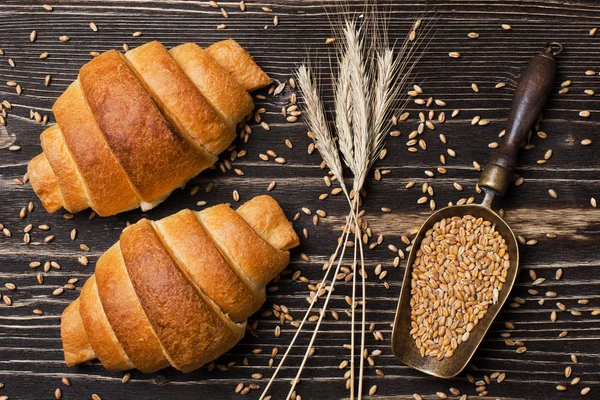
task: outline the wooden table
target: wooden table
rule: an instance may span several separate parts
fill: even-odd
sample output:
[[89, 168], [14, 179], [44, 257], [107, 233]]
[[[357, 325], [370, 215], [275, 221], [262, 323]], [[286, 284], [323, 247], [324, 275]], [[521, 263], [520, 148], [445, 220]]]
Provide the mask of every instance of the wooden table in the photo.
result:
[[[368, 322], [384, 335], [382, 342], [367, 334], [367, 349], [383, 351], [365, 371], [365, 388], [378, 385], [377, 398], [405, 399], [417, 392], [430, 399], [452, 387], [475, 397], [475, 386], [465, 379], [468, 372], [478, 381], [496, 371], [506, 373], [505, 382], [486, 385], [491, 399], [579, 399], [582, 387], [592, 387], [588, 398], [600, 398], [600, 316], [592, 316], [592, 310], [600, 308], [600, 280], [599, 267], [600, 212], [589, 204], [592, 197], [600, 197], [598, 157], [599, 101], [583, 90], [598, 90], [600, 35], [592, 37], [589, 30], [600, 24], [600, 5], [595, 1], [447, 1], [388, 2], [380, 10], [390, 10], [391, 38], [403, 40], [417, 15], [434, 24], [427, 50], [417, 69], [425, 100], [430, 96], [447, 102], [447, 107], [408, 104], [409, 120], [399, 123], [401, 136], [387, 139], [388, 156], [374, 167], [391, 171], [379, 182], [369, 177], [364, 205], [374, 235], [384, 234], [383, 244], [367, 252], [368, 288]], [[232, 163], [246, 175], [207, 170], [151, 212], [134, 211], [113, 217], [89, 219], [87, 210], [66, 221], [62, 211], [51, 215], [44, 210], [29, 185], [14, 183], [25, 174], [27, 162], [40, 151], [39, 136], [45, 126], [29, 118], [31, 109], [53, 120], [50, 108], [57, 97], [76, 76], [79, 67], [90, 59], [89, 53], [158, 40], [170, 47], [189, 40], [204, 45], [231, 37], [247, 48], [277, 84], [287, 81], [309, 51], [322, 62], [326, 74], [330, 26], [321, 0], [262, 2], [247, 1], [247, 11], [241, 12], [236, 1], [221, 4], [229, 13], [228, 20], [204, 1], [106, 1], [52, 1], [53, 11], [45, 11], [40, 1], [3, 1], [0, 7], [0, 92], [0, 99], [12, 103], [6, 127], [21, 151], [0, 150], [0, 222], [13, 233], [11, 238], [0, 234], [0, 290], [13, 304], [0, 306], [0, 394], [15, 399], [53, 398], [55, 389], [61, 387], [64, 399], [85, 399], [96, 393], [104, 399], [225, 399], [242, 397], [233, 391], [239, 383], [265, 385], [273, 370], [268, 367], [272, 349], [279, 348], [277, 363], [295, 331], [291, 324], [282, 325], [279, 339], [273, 335], [279, 319], [256, 315], [258, 337], [249, 336], [216, 362], [222, 366], [235, 362], [227, 371], [201, 369], [186, 375], [169, 368], [147, 376], [133, 370], [130, 383], [121, 384], [123, 374], [106, 372], [98, 363], [68, 369], [63, 362], [59, 329], [61, 311], [77, 296], [82, 283], [93, 271], [95, 260], [117, 239], [126, 222], [146, 217], [157, 219], [204, 200], [210, 205], [232, 201], [232, 190], [239, 190], [241, 202], [265, 192], [270, 181], [278, 182], [272, 193], [291, 219], [299, 212], [295, 227], [300, 234], [305, 227], [310, 234], [292, 254], [292, 262], [275, 291], [270, 293], [262, 311], [271, 310], [274, 304], [287, 306], [296, 320], [306, 311], [307, 284], [290, 278], [298, 270], [315, 284], [322, 276], [321, 265], [333, 251], [347, 207], [341, 195], [319, 201], [319, 194], [331, 192], [324, 184], [319, 153], [307, 154], [308, 140], [303, 122], [288, 123], [280, 112], [294, 91], [288, 83], [281, 94], [256, 101], [256, 107], [266, 107], [264, 119], [272, 128], [267, 132], [255, 123], [249, 143], [235, 142], [248, 155]], [[518, 308], [504, 307], [472, 361], [478, 370], [470, 368], [451, 381], [429, 377], [397, 362], [389, 348], [391, 328], [405, 264], [395, 269], [389, 243], [405, 249], [400, 236], [412, 234], [430, 212], [428, 205], [417, 205], [423, 182], [434, 186], [437, 206], [472, 196], [481, 201], [474, 188], [480, 173], [473, 168], [473, 160], [483, 164], [503, 127], [519, 71], [548, 39], [563, 42], [566, 51], [559, 57], [558, 77], [539, 129], [548, 134], [545, 140], [533, 134], [530, 150], [522, 152], [517, 173], [525, 179], [521, 187], [512, 186], [495, 207], [505, 209], [507, 221], [519, 235], [538, 244], [522, 246], [522, 271], [511, 296], [525, 301]], [[333, 399], [347, 396], [340, 362], [350, 356], [343, 344], [350, 342], [350, 323], [344, 312], [351, 285], [340, 282], [329, 309], [339, 311], [341, 320], [325, 319], [314, 356], [308, 361], [298, 393], [305, 399]], [[419, 111], [446, 112], [446, 122], [424, 132], [427, 151], [407, 152], [407, 136], [417, 125]], [[295, 351], [274, 387], [275, 399], [285, 395], [302, 356]], [[44, 274], [44, 284], [38, 284], [30, 261], [56, 261], [62, 268]], [[528, 352], [519, 354], [500, 336], [503, 331], [524, 342]], [[271, 149], [288, 161], [285, 165], [262, 161], [258, 155]], [[52, 292], [73, 277], [80, 279], [76, 289], [55, 297]], [[317, 227], [300, 208], [327, 211]], [[387, 272], [388, 289], [371, 273], [379, 262]], [[552, 323], [549, 315], [561, 301], [568, 308]], [[446, 174], [437, 173], [440, 154], [447, 154]], [[31, 244], [23, 244], [23, 228], [32, 223]], [[12, 80], [23, 86], [21, 97], [3, 82]], [[18, 213], [32, 201], [36, 209], [21, 220]], [[572, 80], [568, 93], [558, 95], [561, 81]], [[490, 121], [488, 126], [471, 125], [475, 115]], [[531, 270], [546, 281], [532, 287]], [[554, 152], [546, 164], [537, 163], [550, 148]], [[76, 259], [86, 254], [91, 264], [82, 267]], [[306, 347], [309, 335], [304, 333], [298, 343]], [[446, 146], [437, 139], [441, 132], [449, 139]], [[591, 110], [590, 118], [579, 117], [580, 110]], [[565, 378], [565, 367], [572, 366], [572, 378]], [[56, 237], [50, 244], [42, 241], [49, 233]], [[38, 38], [30, 43], [29, 34], [35, 28]], [[77, 229], [76, 241], [69, 240], [70, 230]], [[211, 182], [215, 188], [208, 195], [203, 189]], [[452, 186], [456, 181], [465, 187], [461, 193]], [[14, 283], [18, 288], [10, 292], [3, 284]], [[547, 290], [557, 292], [555, 299], [544, 296]], [[460, 59], [447, 56], [451, 51], [461, 52]], [[468, 39], [468, 32], [478, 32], [479, 39]], [[99, 32], [92, 32], [88, 23], [96, 22]], [[45, 75], [52, 75], [51, 85], [44, 86]], [[579, 144], [586, 137], [593, 141], [588, 147]], [[582, 383], [572, 386], [569, 381], [579, 376]], [[63, 376], [71, 380], [70, 388], [61, 383]], [[556, 270], [563, 269], [562, 279], [555, 280]], [[556, 391], [559, 383], [568, 386], [565, 392]], [[69, 42], [58, 41], [61, 34], [70, 36]], [[260, 391], [254, 390], [246, 397], [258, 398]], [[454, 158], [447, 155], [448, 147], [457, 151]], [[426, 177], [424, 170], [436, 171], [433, 178]], [[258, 372], [266, 378], [254, 380], [251, 375]], [[194, 186], [200, 186], [199, 194], [189, 194]], [[559, 197], [550, 197], [548, 189], [555, 189]], [[411, 190], [404, 187], [409, 181], [417, 182]], [[311, 257], [309, 262], [301, 260], [301, 252]], [[262, 5], [272, 8], [271, 14], [261, 10]], [[285, 139], [292, 141], [293, 149], [286, 148]], [[326, 1], [329, 12], [336, 12], [332, 4]], [[453, 109], [461, 110], [456, 117], [450, 118]], [[33, 309], [41, 309], [44, 315], [34, 315]], [[49, 232], [37, 228], [47, 223]], [[386, 375], [377, 377], [376, 367]]]

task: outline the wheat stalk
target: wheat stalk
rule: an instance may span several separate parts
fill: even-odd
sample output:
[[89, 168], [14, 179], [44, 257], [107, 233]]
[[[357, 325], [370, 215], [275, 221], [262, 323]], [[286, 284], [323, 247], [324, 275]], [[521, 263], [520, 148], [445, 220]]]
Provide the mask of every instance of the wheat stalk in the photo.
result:
[[[387, 34], [387, 21], [380, 21], [374, 8], [363, 18], [347, 17], [338, 24], [340, 40], [336, 44], [338, 67], [332, 74], [334, 97], [334, 121], [335, 133], [331, 130], [320, 93], [320, 85], [309, 62], [298, 67], [296, 75], [303, 103], [303, 115], [317, 149], [333, 175], [337, 179], [349, 205], [349, 211], [337, 248], [329, 260], [324, 277], [311, 300], [308, 308], [288, 347], [260, 398], [265, 397], [294, 345], [322, 290], [327, 293], [309, 343], [297, 373], [291, 384], [287, 399], [292, 396], [317, 335], [335, 286], [336, 277], [342, 264], [350, 233], [354, 230], [354, 242], [351, 317], [351, 357], [350, 398], [354, 400], [355, 382], [355, 321], [357, 272], [361, 275], [362, 291], [362, 306], [360, 359], [357, 398], [361, 400], [363, 381], [366, 315], [366, 292], [364, 254], [361, 231], [361, 191], [370, 169], [378, 157], [391, 126], [392, 115], [403, 109], [407, 101], [399, 102], [400, 96], [406, 89], [413, 69], [420, 56], [414, 59], [416, 44], [407, 38], [398, 50], [389, 45]], [[342, 160], [353, 174], [352, 191], [348, 191], [343, 174]], [[329, 288], [327, 284], [331, 270], [335, 269]]]
[[[326, 272], [320, 284], [317, 288], [318, 292], [326, 283], [331, 270], [331, 266], [335, 264], [336, 258], [338, 262], [334, 272], [332, 281], [334, 281], [336, 276], [339, 272], [346, 248], [346, 246], [340, 246], [348, 240], [350, 230], [348, 228], [352, 222], [349, 217], [343, 229], [338, 245], [334, 253], [330, 258]], [[278, 365], [272, 377], [265, 388], [260, 398], [262, 400], [268, 392], [269, 389], [284, 363], [296, 340], [313, 308], [314, 305], [318, 299], [318, 295], [315, 295], [312, 299], [306, 312], [296, 332]], [[332, 291], [329, 291], [323, 310], [320, 315], [304, 359], [295, 378], [287, 398], [289, 399], [297, 383], [297, 382], [307, 358], [308, 353], [315, 338], [327, 305]], [[338, 251], [342, 249], [339, 260], [337, 259]]]

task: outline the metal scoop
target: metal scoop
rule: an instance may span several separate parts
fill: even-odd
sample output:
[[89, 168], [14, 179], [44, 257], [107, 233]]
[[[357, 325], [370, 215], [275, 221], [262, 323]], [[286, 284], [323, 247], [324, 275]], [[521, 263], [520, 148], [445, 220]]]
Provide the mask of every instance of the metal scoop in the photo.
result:
[[[498, 313], [508, 297], [518, 273], [519, 259], [518, 243], [513, 232], [504, 220], [490, 208], [495, 196], [504, 194], [511, 180], [516, 163], [518, 151], [526, 141], [528, 133], [536, 121], [545, 103], [554, 82], [556, 67], [554, 56], [562, 52], [562, 45], [558, 43], [547, 43], [544, 48], [543, 52], [533, 58], [522, 73], [514, 94], [508, 118], [507, 127], [502, 145], [490, 158], [480, 178], [479, 185], [485, 192], [485, 197], [481, 205], [475, 204], [450, 206], [437, 211], [427, 219], [418, 232], [409, 255], [393, 329], [392, 348], [394, 355], [405, 364], [428, 374], [444, 378], [451, 378], [460, 373], [469, 362]], [[439, 361], [436, 357], [420, 355], [418, 347], [410, 334], [411, 328], [411, 277], [412, 267], [422, 240], [427, 232], [437, 222], [450, 217], [461, 217], [471, 215], [491, 222], [506, 241], [509, 250], [510, 264], [506, 281], [498, 296], [497, 302], [490, 304], [485, 315], [473, 329], [468, 340], [458, 345], [453, 356]]]

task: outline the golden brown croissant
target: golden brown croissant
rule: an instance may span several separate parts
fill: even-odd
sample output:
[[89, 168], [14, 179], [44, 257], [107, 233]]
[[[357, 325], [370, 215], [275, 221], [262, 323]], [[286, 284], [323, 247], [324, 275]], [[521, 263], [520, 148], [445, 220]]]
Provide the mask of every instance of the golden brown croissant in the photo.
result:
[[257, 196], [234, 211], [225, 203], [197, 212], [185, 210], [155, 222], [143, 219], [123, 230], [118, 242], [99, 258], [94, 274], [84, 285], [79, 298], [71, 303], [62, 314], [61, 333], [66, 364], [73, 365], [98, 358], [107, 370], [118, 371], [136, 368], [144, 372], [152, 372], [170, 365], [181, 371], [189, 372], [213, 360], [235, 345], [244, 335], [247, 318], [259, 309], [265, 300], [265, 285], [282, 271], [289, 262], [289, 249], [298, 245], [299, 239], [277, 202], [269, 196]]
[[270, 84], [271, 80], [255, 63], [250, 55], [233, 40], [225, 40], [203, 49], [193, 43], [182, 44], [168, 51], [158, 42], [151, 42], [122, 54], [115, 50], [104, 53], [82, 67], [78, 77], [56, 101], [53, 110], [57, 123], [43, 132], [40, 139], [43, 153], [32, 159], [28, 166], [28, 174], [34, 190], [48, 211], [53, 212], [63, 207], [70, 212], [77, 212], [90, 207], [103, 217], [139, 207], [148, 210], [163, 201], [170, 193], [216, 161], [218, 155], [230, 145], [236, 134], [236, 125], [252, 112], [254, 104], [248, 92]]

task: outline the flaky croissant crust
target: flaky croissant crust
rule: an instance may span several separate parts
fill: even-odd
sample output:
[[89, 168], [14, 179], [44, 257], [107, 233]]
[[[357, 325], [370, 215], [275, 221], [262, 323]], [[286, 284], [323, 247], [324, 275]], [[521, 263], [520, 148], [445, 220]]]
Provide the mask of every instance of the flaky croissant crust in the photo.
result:
[[156, 222], [144, 219], [124, 229], [118, 242], [99, 258], [94, 275], [83, 286], [80, 297], [69, 305], [62, 315], [61, 333], [66, 364], [73, 365], [98, 358], [108, 370], [118, 371], [136, 368], [144, 372], [152, 372], [170, 365], [184, 372], [189, 372], [215, 359], [236, 344], [245, 332], [246, 318], [258, 310], [265, 300], [265, 285], [282, 271], [289, 262], [289, 249], [298, 245], [299, 239], [277, 202], [269, 196], [258, 196], [244, 204], [235, 211], [224, 203], [198, 212], [184, 210]]
[[248, 53], [233, 40], [225, 40], [203, 49], [193, 43], [182, 44], [169, 50], [156, 41], [145, 44], [124, 54], [111, 50], [97, 57], [82, 67], [77, 78], [52, 106], [57, 123], [43, 132], [40, 138], [43, 153], [32, 159], [28, 166], [28, 174], [34, 190], [48, 211], [53, 213], [62, 207], [73, 213], [90, 207], [103, 217], [139, 207], [146, 211], [163, 201], [170, 193], [216, 161], [218, 154], [227, 148], [235, 138], [237, 124], [253, 111], [254, 103], [248, 92], [270, 84], [271, 80], [256, 64]]

